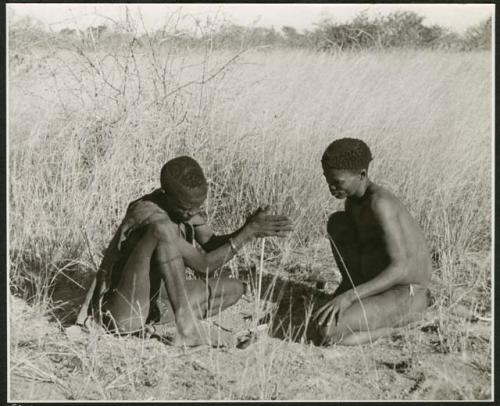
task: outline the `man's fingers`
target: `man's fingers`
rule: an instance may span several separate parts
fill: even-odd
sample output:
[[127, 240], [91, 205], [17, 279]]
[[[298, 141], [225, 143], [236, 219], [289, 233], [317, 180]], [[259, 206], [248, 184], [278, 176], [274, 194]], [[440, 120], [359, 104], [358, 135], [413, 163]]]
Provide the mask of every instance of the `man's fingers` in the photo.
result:
[[318, 312], [320, 315], [320, 317], [318, 318], [318, 322], [321, 326], [323, 324], [328, 316], [329, 312], [331, 311], [330, 304], [328, 303], [321, 308], [320, 308]]
[[262, 231], [263, 235], [268, 236], [285, 236], [290, 232], [294, 230], [293, 227], [289, 226], [285, 226], [277, 227], [268, 226], [263, 230]]
[[266, 218], [266, 222], [269, 224], [278, 225], [290, 225], [294, 224], [292, 220], [288, 219], [279, 219], [269, 218], [270, 217]]
[[320, 324], [319, 321], [320, 320], [323, 309], [321, 308], [315, 312], [313, 319], [314, 320], [319, 324]]
[[317, 309], [314, 313], [312, 318], [314, 319], [312, 320], [316, 320], [320, 314], [323, 308], [322, 306], [321, 308]]
[[269, 218], [269, 215], [266, 219], [267, 222], [273, 224], [293, 224], [293, 222], [289, 219], [281, 219]]
[[[327, 325], [330, 326], [334, 320], [335, 319], [336, 321], [338, 313], [337, 309], [333, 309], [330, 315], [329, 320]], [[337, 324], [336, 322], [335, 326]]]
[[269, 230], [267, 232], [269, 236], [279, 235], [283, 233], [283, 235], [285, 235], [294, 230], [292, 229], [294, 228], [284, 227], [280, 227], [282, 228]]
[[338, 325], [344, 314], [345, 309], [339, 309], [336, 319], [336, 325]]
[[289, 217], [285, 215], [267, 215], [267, 219], [273, 221], [291, 221]]
[[283, 238], [288, 237], [289, 233], [288, 231], [286, 232], [282, 231], [282, 232], [271, 231], [273, 232], [268, 232], [263, 234], [264, 237], [274, 237]]
[[319, 324], [322, 325], [325, 323], [329, 316], [331, 312], [331, 309], [326, 309], [322, 314], [319, 320], [318, 321]]
[[292, 227], [293, 229], [294, 225], [292, 222], [286, 221], [280, 221], [278, 222], [271, 222], [267, 223], [272, 227], [277, 228], [287, 227], [288, 228]]
[[317, 310], [316, 311], [314, 314], [313, 319], [318, 319], [318, 318], [321, 314], [329, 305], [328, 302], [327, 304], [321, 307]]
[[286, 228], [292, 227], [292, 229], [294, 225], [292, 222], [286, 221], [278, 221], [280, 222], [274, 221], [269, 221], [267, 222], [266, 223], [266, 227], [271, 228], [277, 228], [288, 227]]

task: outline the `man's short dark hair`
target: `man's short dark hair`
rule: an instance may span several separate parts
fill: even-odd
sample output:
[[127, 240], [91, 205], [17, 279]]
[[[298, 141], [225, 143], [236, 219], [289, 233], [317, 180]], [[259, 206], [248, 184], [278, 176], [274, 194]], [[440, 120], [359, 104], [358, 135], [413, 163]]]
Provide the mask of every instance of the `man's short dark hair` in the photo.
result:
[[356, 170], [367, 169], [370, 162], [373, 158], [370, 150], [366, 143], [361, 140], [352, 138], [343, 138], [334, 141], [327, 147], [321, 159], [322, 165], [324, 169], [333, 169]]
[[162, 168], [160, 178], [161, 186], [165, 191], [172, 183], [191, 189], [201, 188], [206, 188], [207, 182], [202, 169], [196, 160], [188, 156], [181, 156], [173, 159], [164, 164]]

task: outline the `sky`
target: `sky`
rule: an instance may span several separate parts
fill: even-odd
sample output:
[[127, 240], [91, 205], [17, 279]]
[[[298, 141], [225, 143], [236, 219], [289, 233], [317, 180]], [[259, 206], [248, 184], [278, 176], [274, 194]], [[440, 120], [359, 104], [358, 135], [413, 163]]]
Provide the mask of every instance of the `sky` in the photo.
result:
[[56, 31], [66, 27], [82, 29], [90, 25], [97, 25], [104, 22], [111, 22], [106, 17], [116, 20], [124, 20], [127, 6], [133, 18], [140, 9], [145, 26], [149, 29], [159, 28], [166, 20], [168, 16], [180, 10], [182, 15], [190, 15], [203, 20], [208, 17], [226, 18], [239, 25], [272, 26], [279, 29], [285, 24], [300, 30], [313, 28], [313, 24], [324, 18], [330, 18], [339, 22], [347, 21], [365, 9], [369, 15], [385, 14], [399, 10], [415, 11], [424, 17], [424, 24], [437, 24], [460, 33], [464, 32], [468, 27], [494, 15], [494, 5], [490, 4], [167, 4], [114, 4], [98, 3], [92, 4], [72, 3], [46, 4], [36, 3], [32, 4], [7, 4], [8, 20], [30, 15]]

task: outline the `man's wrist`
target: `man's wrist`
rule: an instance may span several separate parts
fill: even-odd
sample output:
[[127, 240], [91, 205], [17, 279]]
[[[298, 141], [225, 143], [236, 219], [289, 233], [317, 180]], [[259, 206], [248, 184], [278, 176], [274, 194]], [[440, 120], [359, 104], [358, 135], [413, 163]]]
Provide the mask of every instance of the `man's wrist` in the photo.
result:
[[255, 237], [255, 233], [254, 228], [251, 223], [248, 223], [244, 225], [244, 226], [241, 230], [240, 234], [243, 234], [244, 238], [249, 240]]
[[344, 294], [349, 302], [352, 304], [356, 301], [356, 295], [354, 289], [347, 290]]
[[233, 236], [228, 239], [228, 244], [230, 245], [232, 253], [235, 254], [240, 249], [251, 239], [251, 235], [250, 230], [249, 230], [244, 227], [244, 228], [240, 229], [237, 233], [233, 234]]

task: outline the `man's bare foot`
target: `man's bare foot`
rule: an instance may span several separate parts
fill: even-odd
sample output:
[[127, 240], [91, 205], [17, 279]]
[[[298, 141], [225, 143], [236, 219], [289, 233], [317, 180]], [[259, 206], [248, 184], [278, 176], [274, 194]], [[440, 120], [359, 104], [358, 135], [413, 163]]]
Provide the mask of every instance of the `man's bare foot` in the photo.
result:
[[79, 340], [87, 337], [88, 333], [87, 332], [83, 330], [82, 326], [78, 325], [73, 325], [64, 329], [65, 332], [68, 338], [72, 340]]
[[90, 316], [88, 316], [85, 320], [83, 324], [82, 329], [88, 333], [99, 334], [106, 334], [106, 330], [105, 329], [94, 317]]
[[236, 338], [237, 342], [236, 347], [239, 349], [243, 349], [247, 348], [250, 344], [255, 343], [259, 337], [267, 333], [269, 326], [268, 324], [262, 324], [258, 326], [253, 330], [245, 330], [240, 332], [236, 334]]
[[191, 326], [188, 331], [179, 332], [173, 341], [173, 345], [190, 347], [204, 345], [208, 345], [214, 347], [226, 347], [230, 346], [232, 335], [216, 327], [211, 325], [205, 321], [198, 321]]

